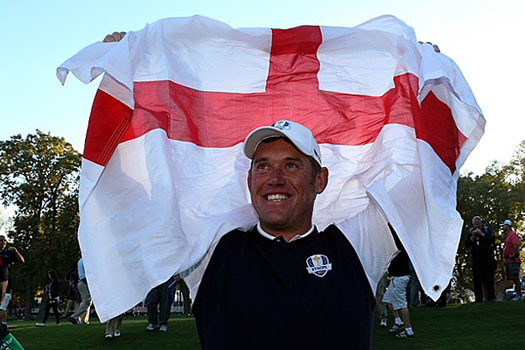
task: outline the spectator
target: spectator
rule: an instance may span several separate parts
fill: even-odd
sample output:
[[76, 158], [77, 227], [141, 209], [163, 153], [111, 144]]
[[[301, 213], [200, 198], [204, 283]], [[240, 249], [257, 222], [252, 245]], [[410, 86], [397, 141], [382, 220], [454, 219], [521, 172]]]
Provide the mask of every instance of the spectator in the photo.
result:
[[484, 288], [486, 288], [486, 300], [491, 301], [495, 301], [494, 272], [494, 262], [493, 253], [494, 237], [488, 226], [483, 224], [480, 216], [474, 216], [472, 220], [472, 226], [468, 231], [465, 241], [465, 245], [471, 248], [471, 252], [473, 265], [473, 274], [474, 284], [475, 302], [483, 302]]
[[153, 288], [148, 294], [145, 301], [147, 308], [148, 321], [149, 323], [145, 330], [152, 332], [159, 326], [159, 332], [166, 332], [172, 301], [170, 298], [169, 285], [173, 282], [171, 278], [169, 280], [156, 287]]
[[50, 309], [52, 308], [56, 319], [56, 324], [60, 326], [60, 316], [58, 311], [59, 295], [59, 287], [57, 273], [53, 270], [49, 270], [48, 275], [49, 283], [46, 285], [44, 295], [47, 302], [43, 319], [41, 323], [36, 322], [36, 326], [45, 326], [47, 320], [49, 316]]
[[[24, 257], [19, 253], [16, 247], [12, 247], [6, 248], [7, 244], [7, 240], [4, 235], [0, 235], [0, 304], [2, 304], [7, 293], [9, 282], [9, 271], [8, 267], [10, 263], [15, 262], [20, 262], [24, 263], [25, 261]], [[0, 310], [0, 323], [6, 324], [6, 311], [1, 309]], [[7, 299], [7, 304], [9, 301]]]
[[515, 232], [511, 228], [512, 224], [511, 220], [507, 219], [501, 225], [506, 236], [505, 240], [504, 255], [504, 261], [506, 269], [507, 280], [513, 281], [516, 295], [512, 300], [520, 300], [522, 295], [521, 290], [521, 284], [519, 278], [520, 266], [521, 262], [520, 255], [519, 239]]
[[78, 270], [76, 262], [68, 271], [65, 276], [65, 280], [68, 282], [68, 286], [67, 299], [66, 307], [63, 314], [63, 318], [67, 318], [77, 310], [79, 306], [81, 301], [80, 294], [77, 287], [78, 281]]
[[410, 263], [410, 281], [408, 287], [408, 302], [409, 306], [415, 306], [419, 305], [419, 292], [420, 286], [418, 278], [414, 268], [411, 262]]
[[9, 276], [8, 283], [8, 284], [5, 295], [1, 303], [0, 304], [0, 324], [7, 325], [6, 319], [8, 318], [6, 316], [7, 308], [12, 297], [12, 291], [11, 287], [12, 285], [11, 280], [11, 276]]
[[83, 262], [81, 257], [78, 262], [78, 271], [79, 281], [77, 285], [81, 298], [81, 303], [79, 307], [76, 312], [71, 315], [68, 319], [71, 323], [76, 324], [82, 324], [82, 322], [89, 324], [90, 309], [92, 302], [91, 296], [89, 291]]
[[396, 336], [400, 338], [414, 338], [414, 333], [412, 329], [408, 308], [407, 297], [407, 289], [410, 279], [410, 274], [411, 270], [408, 255], [400, 243], [397, 244], [401, 251], [392, 261], [388, 269], [388, 272], [391, 278], [390, 283], [383, 297], [383, 302], [387, 303], [388, 307], [392, 312], [394, 316], [394, 325], [389, 331], [392, 333], [396, 333]]
[[120, 316], [115, 317], [108, 321], [106, 325], [105, 338], [106, 339], [111, 340], [109, 339], [120, 337], [121, 333], [122, 315], [118, 315]]

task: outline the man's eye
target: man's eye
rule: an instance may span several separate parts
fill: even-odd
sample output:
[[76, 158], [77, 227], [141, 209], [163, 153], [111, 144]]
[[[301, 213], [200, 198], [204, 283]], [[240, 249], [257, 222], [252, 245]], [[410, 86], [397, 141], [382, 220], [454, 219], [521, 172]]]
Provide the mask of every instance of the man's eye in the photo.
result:
[[256, 168], [260, 170], [264, 170], [268, 168], [268, 165], [264, 163], [261, 163], [257, 164]]
[[287, 168], [291, 169], [295, 169], [298, 168], [298, 164], [293, 162], [289, 162], [288, 164], [287, 162]]

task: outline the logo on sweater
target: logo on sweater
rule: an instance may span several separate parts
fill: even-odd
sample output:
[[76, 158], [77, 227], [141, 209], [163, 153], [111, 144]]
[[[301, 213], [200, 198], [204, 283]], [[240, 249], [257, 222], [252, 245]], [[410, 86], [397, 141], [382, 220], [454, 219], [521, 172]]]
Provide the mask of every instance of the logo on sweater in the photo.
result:
[[327, 256], [320, 254], [310, 256], [306, 261], [307, 265], [307, 270], [309, 274], [313, 274], [319, 277], [324, 277], [328, 271], [332, 270], [332, 265], [329, 261]]

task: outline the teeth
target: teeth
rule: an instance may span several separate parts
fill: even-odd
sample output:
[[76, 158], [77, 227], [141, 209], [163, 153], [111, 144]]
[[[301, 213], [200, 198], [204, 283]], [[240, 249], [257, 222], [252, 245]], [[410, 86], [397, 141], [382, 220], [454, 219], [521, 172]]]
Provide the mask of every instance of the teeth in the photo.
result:
[[279, 201], [284, 200], [288, 198], [288, 196], [284, 194], [269, 194], [268, 196], [267, 194], [267, 199], [273, 201]]

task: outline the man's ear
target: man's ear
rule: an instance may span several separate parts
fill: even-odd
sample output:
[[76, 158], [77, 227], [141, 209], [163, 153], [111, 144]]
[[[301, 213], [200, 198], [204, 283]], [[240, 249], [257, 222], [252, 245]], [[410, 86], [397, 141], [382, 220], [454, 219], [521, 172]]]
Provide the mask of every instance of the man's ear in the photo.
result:
[[248, 172], [247, 181], [248, 188], [250, 191], [251, 187], [251, 166]]
[[329, 172], [327, 168], [323, 166], [316, 176], [314, 185], [316, 193], [319, 194], [323, 192], [326, 187], [328, 183], [328, 178]]

